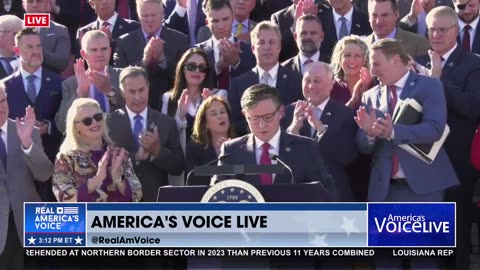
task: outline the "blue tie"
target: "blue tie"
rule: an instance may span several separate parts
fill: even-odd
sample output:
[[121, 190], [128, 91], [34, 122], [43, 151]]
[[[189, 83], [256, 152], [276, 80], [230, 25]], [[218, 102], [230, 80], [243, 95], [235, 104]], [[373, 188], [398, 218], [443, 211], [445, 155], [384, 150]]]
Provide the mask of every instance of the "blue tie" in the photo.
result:
[[100, 91], [94, 86], [93, 85], [94, 93], [94, 98], [100, 105], [103, 112], [107, 112], [106, 109], [105, 101], [105, 97], [103, 93]]
[[137, 114], [134, 118], [134, 123], [133, 132], [135, 139], [135, 140], [137, 147], [138, 148], [140, 144], [139, 141], [139, 136], [143, 129], [142, 121], [143, 117], [141, 115]]
[[7, 159], [6, 146], [4, 141], [1, 137], [1, 134], [5, 132], [4, 131], [0, 129], [0, 159], [5, 170], [6, 172], [7, 166], [6, 168]]
[[[314, 114], [316, 119], [320, 119], [322, 114], [322, 110], [320, 108], [316, 107], [313, 110]], [[311, 133], [312, 131], [312, 136], [314, 139], [316, 135], [316, 131], [315, 127], [312, 126], [311, 129], [312, 127]]]

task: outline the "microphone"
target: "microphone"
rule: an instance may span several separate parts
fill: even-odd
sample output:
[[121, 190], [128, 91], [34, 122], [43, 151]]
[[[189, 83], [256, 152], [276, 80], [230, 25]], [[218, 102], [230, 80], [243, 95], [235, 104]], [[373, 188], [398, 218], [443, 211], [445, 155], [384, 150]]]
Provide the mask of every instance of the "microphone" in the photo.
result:
[[[230, 155], [230, 154], [227, 153], [220, 156], [218, 158], [207, 163], [197, 167], [204, 167], [209, 166], [213, 164], [219, 162], [217, 161], [222, 161]], [[193, 168], [188, 174], [185, 182], [185, 186], [188, 186], [189, 184], [190, 177], [192, 173], [197, 169], [195, 168]]]
[[292, 169], [284, 162], [277, 156], [279, 155], [271, 154], [270, 157], [271, 160], [275, 160], [276, 161], [288, 170], [290, 174], [291, 178], [291, 184], [294, 184], [294, 180], [293, 173]]

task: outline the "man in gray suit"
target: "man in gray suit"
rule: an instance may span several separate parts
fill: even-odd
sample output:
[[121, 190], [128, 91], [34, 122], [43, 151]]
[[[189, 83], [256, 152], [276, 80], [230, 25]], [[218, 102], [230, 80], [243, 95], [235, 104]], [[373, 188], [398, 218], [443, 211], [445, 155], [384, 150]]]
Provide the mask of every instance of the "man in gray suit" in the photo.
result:
[[[82, 40], [82, 47], [81, 54], [84, 59], [78, 59], [74, 65], [75, 75], [62, 82], [62, 101], [58, 112], [55, 117], [55, 122], [59, 131], [64, 133], [66, 126], [66, 118], [68, 110], [75, 99], [82, 97], [89, 97], [98, 101], [103, 111], [107, 113], [111, 112], [123, 106], [124, 102], [119, 89], [118, 78], [121, 70], [112, 68], [108, 64], [111, 52], [110, 43], [108, 36], [100, 30], [93, 30], [86, 33]], [[90, 68], [85, 71], [85, 60]]]
[[107, 119], [107, 123], [109, 128], [109, 134], [112, 139], [117, 145], [126, 149], [131, 155], [135, 165], [135, 171], [141, 182], [143, 189], [143, 200], [147, 202], [156, 202], [157, 191], [160, 186], [168, 185], [168, 174], [179, 175], [184, 171], [184, 155], [180, 144], [180, 140], [175, 120], [170, 117], [148, 107], [149, 85], [146, 72], [142, 67], [127, 67], [120, 74], [120, 87], [125, 100], [126, 106], [111, 113]]
[[[255, 0], [230, 0], [231, 5], [234, 17], [232, 24], [232, 34], [239, 39], [246, 42], [250, 42], [250, 33], [253, 29], [257, 23], [257, 22], [249, 19], [251, 13], [256, 4]], [[210, 29], [207, 25], [200, 27], [197, 36], [197, 43], [203, 42], [211, 38], [212, 34]]]
[[[41, 40], [44, 58], [43, 66], [49, 70], [59, 74], [65, 70], [69, 62], [71, 49], [70, 37], [67, 28], [63, 25], [50, 21], [50, 28], [40, 28], [39, 33]], [[22, 3], [26, 13], [48, 13], [50, 10], [50, 1], [37, 1], [23, 0]]]
[[386, 38], [392, 38], [401, 41], [407, 52], [412, 58], [418, 57], [426, 54], [430, 46], [428, 40], [423, 36], [409, 32], [397, 27], [397, 21], [399, 17], [397, 4], [396, 0], [369, 0], [368, 8], [369, 12], [369, 19], [373, 33], [365, 38], [364, 42], [368, 45], [372, 45], [375, 41]]
[[47, 181], [51, 175], [53, 170], [51, 163], [43, 150], [39, 131], [34, 127], [36, 118], [33, 108], [29, 106], [23, 119], [23, 124], [18, 118], [14, 121], [8, 119], [9, 109], [6, 98], [5, 86], [0, 82], [0, 204], [0, 264], [3, 269], [23, 269], [23, 206], [24, 202], [39, 202], [41, 201], [36, 189], [34, 181]]

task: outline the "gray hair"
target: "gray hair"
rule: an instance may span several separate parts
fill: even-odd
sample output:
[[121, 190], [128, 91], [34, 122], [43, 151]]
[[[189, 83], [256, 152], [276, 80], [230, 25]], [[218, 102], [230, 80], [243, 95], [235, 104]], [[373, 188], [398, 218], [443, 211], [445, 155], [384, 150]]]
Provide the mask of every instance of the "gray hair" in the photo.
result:
[[4, 15], [0, 16], [0, 30], [4, 31], [6, 28], [10, 28], [17, 29], [18, 31], [22, 29], [24, 26], [24, 24], [22, 20], [16, 16], [8, 14], [9, 15]]
[[134, 66], [131, 66], [124, 68], [121, 72], [119, 76], [120, 89], [124, 92], [124, 84], [126, 79], [129, 78], [133, 78], [141, 76], [145, 79], [148, 87], [149, 84], [148, 75], [145, 69], [141, 67]]
[[86, 51], [87, 50], [88, 42], [91, 40], [95, 39], [99, 39], [103, 38], [107, 40], [108, 42], [109, 38], [108, 37], [103, 31], [99, 30], [93, 30], [86, 32], [82, 38], [81, 43], [81, 48]]

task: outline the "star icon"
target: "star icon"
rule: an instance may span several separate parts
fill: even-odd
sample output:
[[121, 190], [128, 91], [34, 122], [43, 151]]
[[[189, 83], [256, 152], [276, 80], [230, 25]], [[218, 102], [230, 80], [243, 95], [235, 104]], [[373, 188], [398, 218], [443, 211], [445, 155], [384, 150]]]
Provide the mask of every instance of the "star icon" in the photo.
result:
[[35, 237], [34, 239], [32, 235], [31, 237], [27, 239], [29, 241], [29, 245], [30, 244], [34, 245], [36, 240]]
[[82, 244], [82, 240], [84, 239], [80, 238], [80, 236], [76, 236], [78, 237], [75, 239], [74, 239], [76, 243], [77, 244], [81, 245]]
[[343, 217], [343, 224], [339, 227], [342, 228], [347, 233], [347, 237], [349, 237], [350, 233], [358, 233], [359, 231], [357, 227], [356, 227], [354, 223], [355, 223], [355, 218], [352, 218], [350, 219], [344, 216]]
[[315, 246], [323, 247], [327, 247], [328, 245], [325, 241], [326, 236], [327, 236], [326, 234], [320, 235], [317, 234], [312, 241], [309, 242]]
[[231, 188], [230, 191], [231, 192], [233, 193], [235, 190], [234, 188]]
[[225, 191], [223, 190], [221, 190], [221, 194], [225, 194]]

